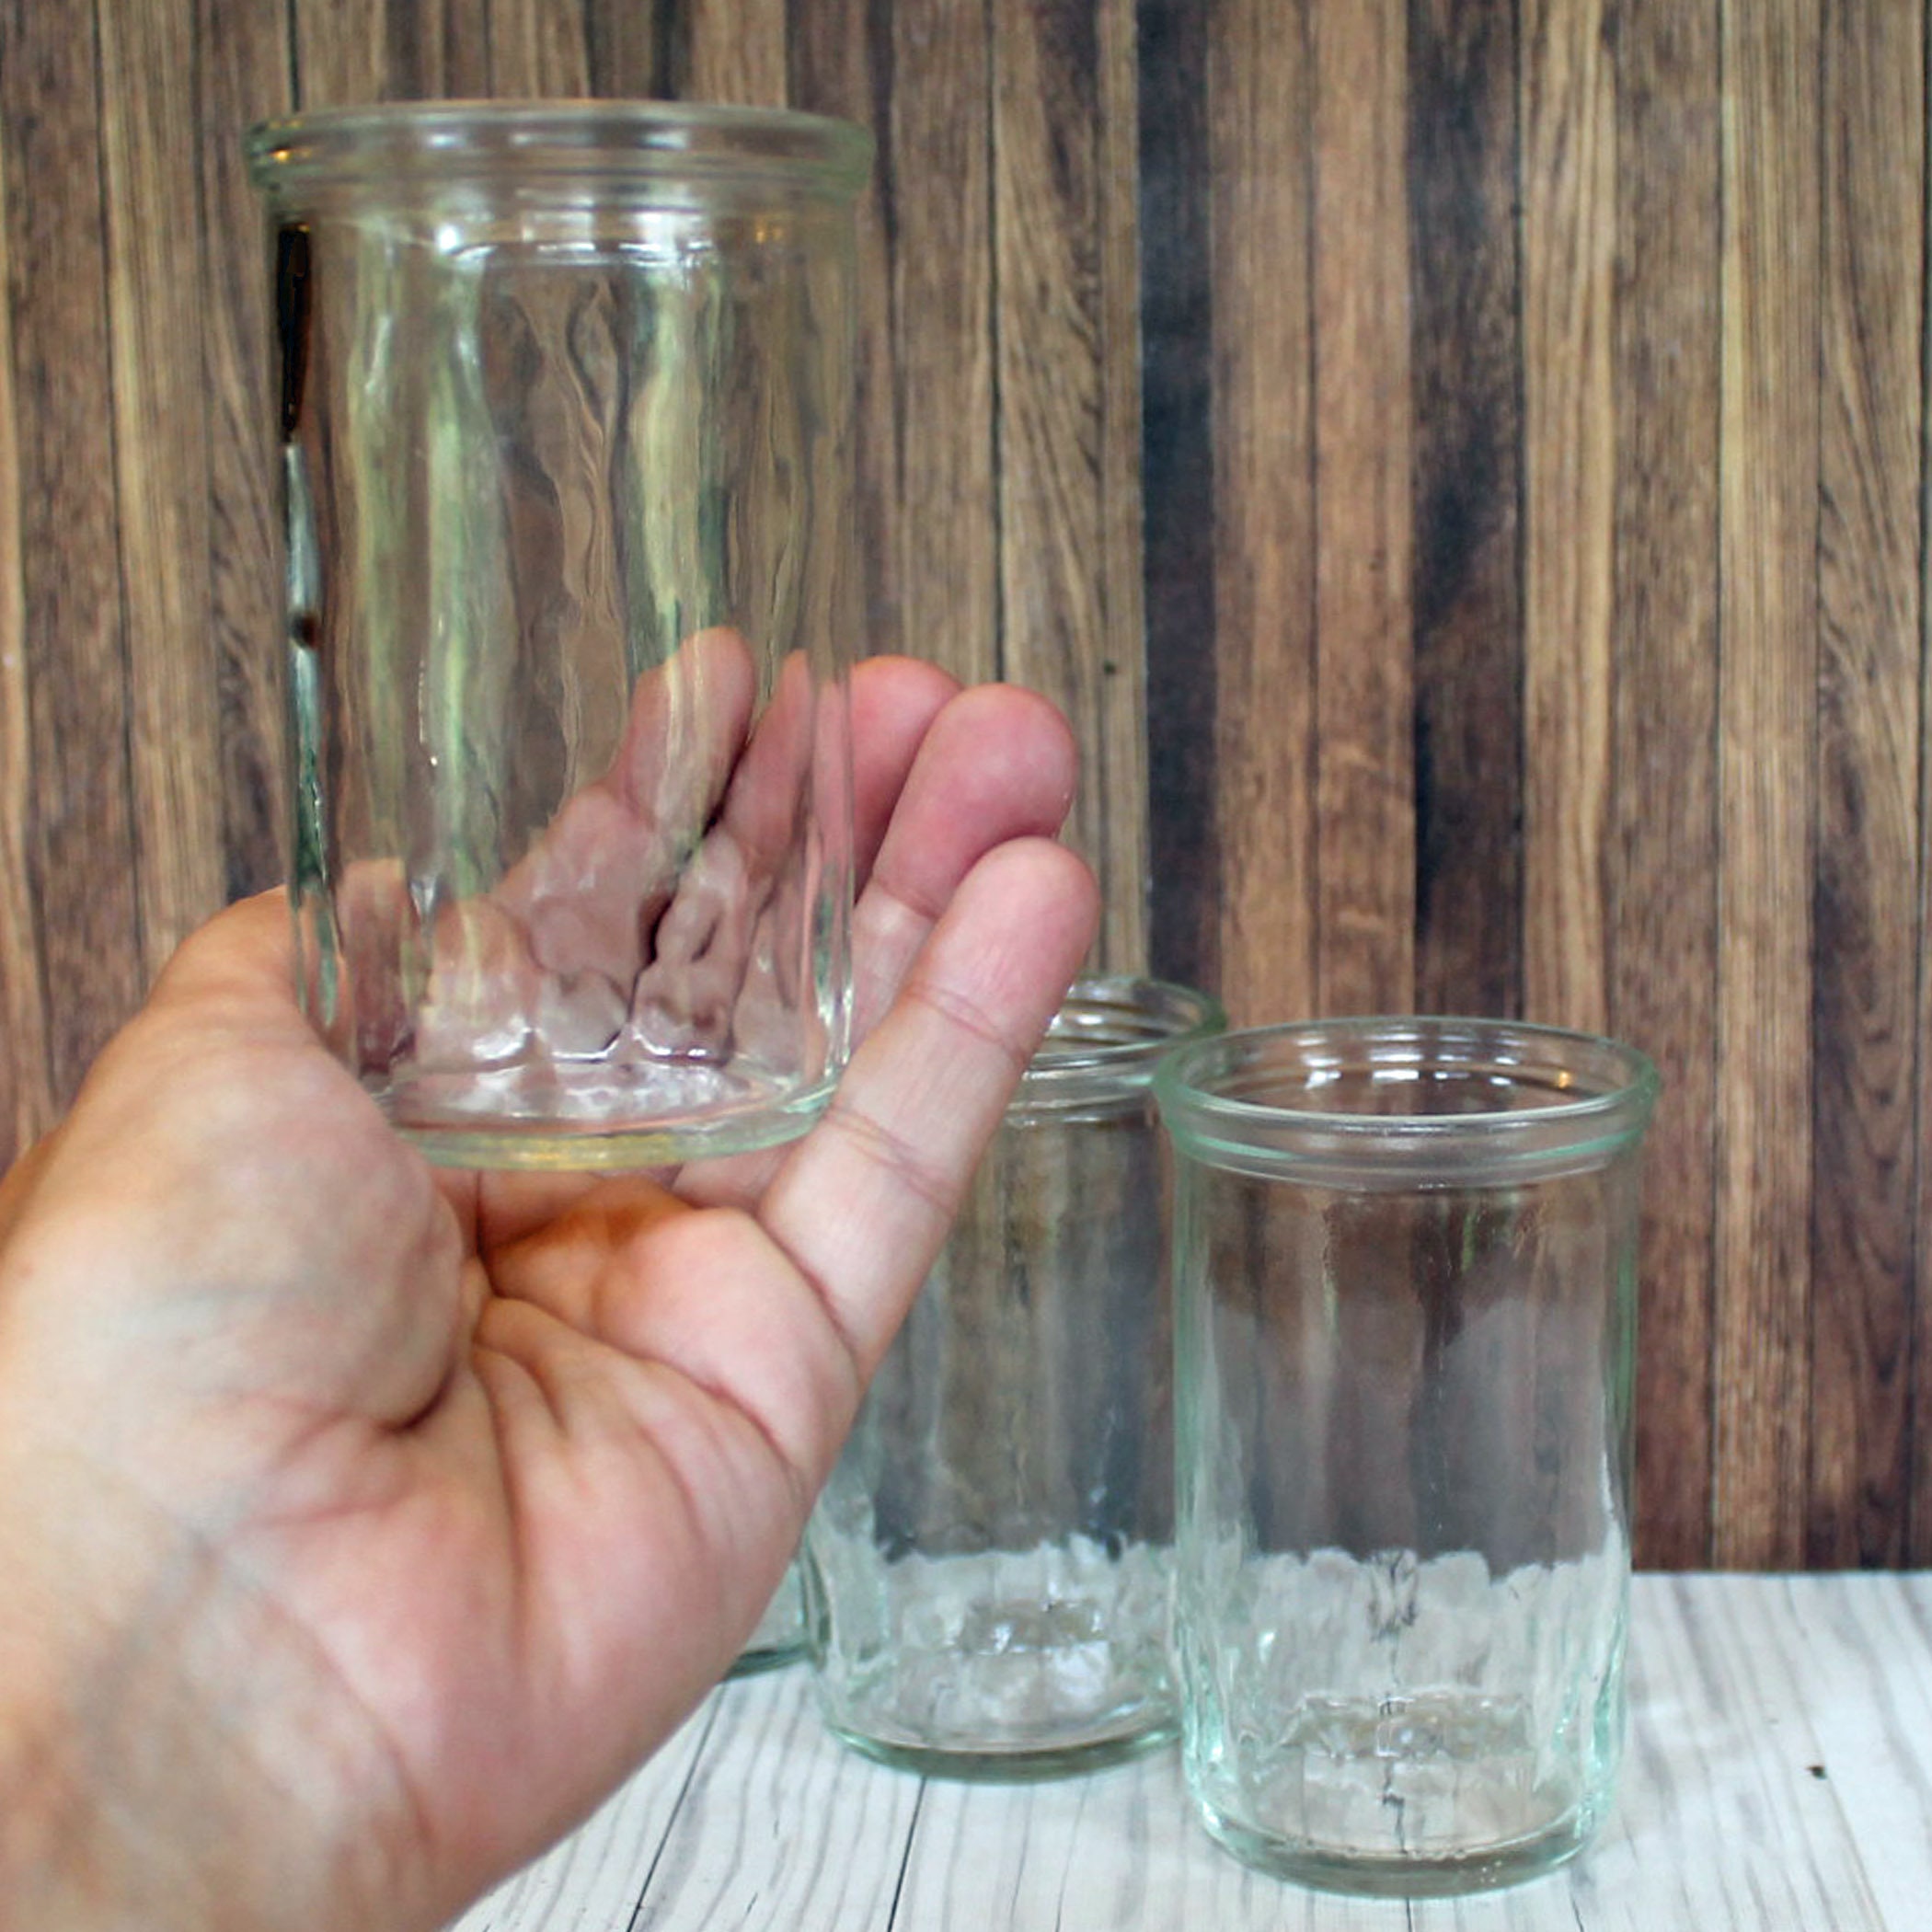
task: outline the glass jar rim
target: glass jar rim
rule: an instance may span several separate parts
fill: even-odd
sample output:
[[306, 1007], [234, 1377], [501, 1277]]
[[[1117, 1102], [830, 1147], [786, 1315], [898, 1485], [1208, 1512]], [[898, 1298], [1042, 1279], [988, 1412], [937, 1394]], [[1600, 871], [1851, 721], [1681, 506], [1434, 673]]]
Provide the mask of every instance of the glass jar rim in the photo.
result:
[[[1191, 1159], [1251, 1174], [1351, 1188], [1467, 1187], [1497, 1180], [1527, 1181], [1602, 1167], [1641, 1141], [1662, 1085], [1654, 1064], [1635, 1047], [1601, 1036], [1529, 1022], [1450, 1016], [1374, 1016], [1294, 1022], [1237, 1030], [1181, 1048], [1163, 1060], [1154, 1084], [1163, 1121], [1178, 1147]], [[1372, 1111], [1321, 1103], [1320, 1093], [1351, 1071], [1387, 1078], [1391, 1092], [1428, 1100], [1425, 1075], [1453, 1074], [1487, 1084], [1497, 1103], [1444, 1111]]]
[[1151, 1086], [1157, 1064], [1180, 1044], [1216, 1034], [1225, 1027], [1225, 1014], [1213, 995], [1195, 988], [1144, 975], [1093, 973], [1075, 980], [1021, 1078], [1012, 1107], [1020, 1112], [1084, 1107], [1110, 1098], [1142, 1096]]
[[257, 188], [272, 198], [301, 189], [351, 183], [470, 178], [497, 169], [523, 178], [605, 178], [616, 181], [701, 180], [811, 189], [841, 198], [856, 197], [870, 171], [874, 143], [869, 132], [853, 122], [789, 109], [650, 100], [588, 98], [546, 100], [431, 100], [316, 109], [267, 120], [250, 128], [244, 138], [250, 176]]

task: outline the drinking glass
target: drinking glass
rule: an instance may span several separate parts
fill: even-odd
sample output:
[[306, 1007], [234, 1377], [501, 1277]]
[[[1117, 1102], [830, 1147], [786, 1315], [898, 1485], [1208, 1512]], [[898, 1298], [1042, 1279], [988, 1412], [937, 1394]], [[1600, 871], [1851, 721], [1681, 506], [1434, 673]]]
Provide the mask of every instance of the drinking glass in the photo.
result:
[[772, 1144], [801, 1132], [827, 1098], [847, 1050], [852, 856], [845, 682], [853, 635], [849, 549], [854, 203], [870, 156], [863, 131], [807, 116], [749, 109], [577, 102], [406, 105], [301, 115], [253, 130], [247, 151], [274, 234], [294, 824], [289, 870], [302, 997], [324, 1037], [431, 1158], [466, 1166], [631, 1167]]
[[1180, 1051], [1160, 1071], [1158, 1102], [1176, 1147], [1178, 1619], [1187, 1777], [1210, 1832], [1247, 1861], [1302, 1882], [1415, 1896], [1498, 1884], [1542, 1871], [1584, 1846], [1611, 1801], [1622, 1732], [1639, 1145], [1657, 1088], [1654, 1070], [1631, 1048], [1579, 1034], [1485, 1019], [1389, 1018], [1320, 1022], [1236, 1033]]
[[806, 1535], [807, 1627], [821, 1710], [833, 1731], [869, 1755], [922, 1771], [965, 1777], [1041, 1777], [1105, 1763], [1171, 1736], [1176, 1715], [1167, 1651], [1172, 1523], [1171, 1341], [1163, 1148], [1149, 1088], [1156, 1062], [1172, 1044], [1222, 1025], [1219, 1006], [1202, 993], [1148, 980], [1098, 976], [1076, 983], [1021, 1082], [940, 1257], [875, 1381]]

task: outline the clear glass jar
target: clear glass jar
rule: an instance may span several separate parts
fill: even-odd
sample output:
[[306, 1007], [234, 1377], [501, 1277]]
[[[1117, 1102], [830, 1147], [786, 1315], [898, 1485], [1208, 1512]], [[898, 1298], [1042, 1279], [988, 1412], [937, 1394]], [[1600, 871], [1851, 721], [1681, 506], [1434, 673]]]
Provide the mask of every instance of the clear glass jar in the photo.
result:
[[1198, 992], [1147, 980], [1093, 978], [1076, 983], [1022, 1081], [941, 1256], [873, 1385], [806, 1535], [807, 1621], [821, 1711], [837, 1735], [880, 1759], [941, 1775], [1025, 1777], [1088, 1767], [1170, 1736], [1176, 1718], [1167, 1652], [1172, 1515], [1171, 1349], [1164, 1155], [1149, 1091], [1156, 1064], [1171, 1046], [1224, 1024], [1217, 1004]]
[[1627, 1046], [1500, 1020], [1340, 1020], [1229, 1034], [1172, 1056], [1156, 1081], [1163, 1119], [1175, 1142], [1178, 1459], [1177, 1613], [1187, 1777], [1211, 1832], [1244, 1859], [1300, 1882], [1403, 1896], [1460, 1892], [1532, 1876], [1580, 1850], [1601, 1823], [1613, 1792], [1622, 1734], [1639, 1148], [1658, 1087], [1650, 1063]]
[[847, 1051], [851, 842], [845, 680], [853, 624], [850, 501], [854, 202], [869, 164], [869, 137], [842, 123], [763, 110], [579, 102], [397, 106], [299, 116], [254, 130], [248, 155], [274, 230], [294, 800], [290, 880], [304, 998], [324, 1036], [431, 1158], [471, 1166], [636, 1166], [769, 1144], [799, 1133], [826, 1099]]

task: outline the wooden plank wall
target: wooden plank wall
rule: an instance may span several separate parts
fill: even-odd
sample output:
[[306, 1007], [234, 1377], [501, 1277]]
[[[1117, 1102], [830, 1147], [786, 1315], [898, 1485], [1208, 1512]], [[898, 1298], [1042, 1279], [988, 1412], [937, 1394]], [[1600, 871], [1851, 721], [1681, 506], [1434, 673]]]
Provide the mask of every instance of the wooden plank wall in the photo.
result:
[[1103, 875], [1109, 915], [1098, 958], [1216, 984], [1239, 1020], [1367, 1007], [1481, 1009], [1613, 1030], [1649, 1047], [1667, 1075], [1649, 1190], [1639, 1403], [1639, 1556], [1666, 1566], [1932, 1564], [1932, 1175], [1917, 1154], [1932, 1096], [1926, 616], [1926, 18], [1919, 0], [0, 0], [0, 1154], [42, 1129], [182, 932], [219, 903], [276, 875], [278, 630], [261, 240], [235, 140], [245, 121], [284, 108], [431, 95], [650, 94], [799, 105], [867, 121], [880, 151], [863, 219], [862, 523], [870, 645], [1045, 687], [1074, 715], [1087, 757], [1073, 835]]

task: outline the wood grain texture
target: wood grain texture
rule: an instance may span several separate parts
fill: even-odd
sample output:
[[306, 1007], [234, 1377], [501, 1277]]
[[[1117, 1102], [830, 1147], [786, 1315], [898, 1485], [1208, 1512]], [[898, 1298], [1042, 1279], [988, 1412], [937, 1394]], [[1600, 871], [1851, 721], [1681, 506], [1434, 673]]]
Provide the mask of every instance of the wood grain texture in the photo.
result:
[[787, 25], [785, 0], [690, 0], [690, 69], [688, 80], [678, 91], [695, 100], [773, 107], [784, 107], [788, 97]]
[[857, 284], [854, 445], [857, 598], [861, 634], [856, 644], [861, 656], [914, 650], [906, 635], [902, 608], [903, 550], [899, 456], [901, 443], [894, 259], [897, 241], [896, 172], [900, 160], [892, 139], [894, 69], [891, 21], [886, 9], [848, 5], [846, 0], [794, 0], [788, 29], [790, 102], [807, 111], [840, 116], [869, 128], [877, 144], [871, 179], [857, 209], [856, 250]]
[[[1883, 1926], [1857, 1840], [1846, 1827], [1844, 1805], [1861, 1786], [1857, 1764], [1827, 1763], [1813, 1716], [1835, 1702], [1791, 1639], [1788, 1605], [1780, 1579], [1700, 1577], [1653, 1581], [1633, 1613], [1631, 1702], [1639, 1716], [1625, 1776], [1625, 1789], [1604, 1846], [1592, 1860], [1597, 1886], [1613, 1894], [1641, 1884], [1642, 1905], [1625, 1903], [1610, 1922], [1632, 1926]], [[1832, 1783], [1841, 1774], [1848, 1780], [1844, 1800]]]
[[[890, 1923], [903, 1860], [891, 1856], [852, 1856], [854, 1844], [898, 1850], [912, 1834], [923, 1794], [919, 1780], [880, 1771], [850, 1752], [814, 1749], [822, 1730], [797, 1671], [743, 1684], [786, 1683], [792, 1695], [722, 1698], [719, 1720], [680, 1795], [675, 1822], [650, 1873], [661, 1899], [695, 1913], [696, 1925], [845, 1926]], [[856, 1842], [822, 1829], [827, 1819], [845, 1820], [857, 1834]]]
[[1524, 460], [1518, 236], [1512, 216], [1518, 188], [1517, 38], [1514, 8], [1457, 6], [1455, 0], [1409, 0], [1408, 78], [1414, 535], [1415, 1006], [1425, 1012], [1514, 1012], [1520, 1008], [1522, 972], [1523, 646], [1520, 513]]
[[1236, 1932], [1918, 1932], [1932, 1873], [1932, 1585], [1924, 1577], [1638, 1577], [1632, 1595], [1629, 1734], [1616, 1801], [1597, 1843], [1576, 1863], [1537, 1883], [1455, 1901], [1374, 1902], [1307, 1891], [1248, 1870], [1214, 1845], [1196, 1821], [1173, 1750], [1088, 1776], [1020, 1785], [921, 1779], [861, 1761], [816, 1725], [807, 1673], [794, 1670], [726, 1685], [620, 1795], [557, 1851], [467, 1913], [452, 1932], [554, 1932], [562, 1926], [684, 1932], [728, 1924], [783, 1925], [791, 1932], [1052, 1932], [1058, 1927], [1161, 1932], [1194, 1926]]
[[1915, 1086], [1916, 958], [1899, 939], [1915, 925], [1920, 845], [1920, 435], [1924, 341], [1922, 6], [1828, 11], [1823, 52], [1822, 313], [1816, 846], [1813, 920], [1811, 1432], [1806, 1559], [1817, 1566], [1896, 1564], [1905, 1557], [1909, 1512], [1915, 1187], [1919, 1160]]
[[[205, 620], [216, 669], [224, 896], [232, 899], [275, 885], [284, 873], [283, 627], [272, 392], [266, 349], [270, 328], [261, 209], [247, 178], [240, 132], [254, 121], [288, 110], [293, 100], [293, 52], [284, 23], [254, 7], [229, 18], [221, 0], [198, 0], [195, 123], [201, 131], [198, 148], [201, 368], [204, 387], [209, 606]], [[177, 486], [192, 492], [193, 477]]]
[[0, 141], [6, 186], [19, 566], [20, 669], [9, 680], [26, 696], [30, 785], [22, 830], [29, 896], [35, 912], [44, 1034], [37, 1041], [8, 1041], [25, 1068], [44, 1064], [47, 1092], [59, 1100], [70, 1096], [100, 1043], [145, 985], [129, 733], [132, 701], [121, 596], [108, 261], [97, 80], [99, 54], [89, 11], [79, 32], [65, 14], [17, 0], [0, 8]]
[[1725, 79], [1719, 588], [1719, 832], [1716, 1310], [1713, 1340], [1717, 1448], [1716, 1552], [1719, 1561], [1795, 1567], [1803, 1558], [1808, 1452], [1809, 1342], [1807, 1304], [1811, 1159], [1811, 818], [1815, 782], [1819, 409], [1819, 17], [1812, 0], [1771, 0], [1725, 15], [1722, 52]]
[[1149, 797], [1142, 536], [1138, 213], [1136, 174], [1138, 134], [1135, 0], [1097, 0], [1097, 194], [1099, 342], [1098, 536], [1097, 569], [1101, 604], [1099, 691], [1092, 762], [1100, 774], [1095, 789], [1106, 896], [1098, 961], [1110, 970], [1144, 972], [1150, 966], [1150, 875], [1146, 811], [1121, 806], [1122, 802]]
[[[1433, 215], [1413, 213], [1412, 183], [1441, 198], [1458, 224], [1475, 220], [1487, 188], [1472, 155], [1448, 153], [1442, 116], [1460, 117], [1467, 102], [1453, 96], [1463, 80], [1430, 60], [1441, 44], [1399, 0], [1317, 0], [1310, 13], [1315, 72], [1313, 186], [1316, 724], [1319, 953], [1316, 994], [1322, 1011], [1349, 1013], [1409, 1011], [1416, 1003], [1420, 851], [1449, 848], [1433, 828], [1455, 810], [1456, 778], [1441, 759], [1425, 793], [1414, 752], [1432, 679], [1460, 675], [1447, 608], [1425, 624], [1417, 610], [1416, 493], [1433, 502], [1445, 470], [1464, 461], [1429, 405], [1432, 371], [1471, 353], [1464, 331], [1487, 326], [1464, 299], [1462, 267], [1476, 273], [1469, 289], [1488, 288], [1477, 263], [1448, 265]], [[1434, 865], [1431, 880], [1454, 897], [1454, 866]], [[1469, 407], [1479, 415], [1493, 398], [1471, 393]]]
[[366, 104], [391, 98], [388, 9], [385, 0], [292, 0], [291, 15], [295, 62], [295, 106], [304, 109]]
[[1866, 1880], [1884, 1924], [1910, 1924], [1932, 1887], [1932, 1765], [1919, 1760], [1915, 1742], [1932, 1734], [1932, 1580], [1919, 1574], [1881, 1589], [1836, 1588], [1839, 1579], [1821, 1576], [1787, 1579], [1782, 1585], [1788, 1615], [1778, 1618], [1776, 1634], [1791, 1678], [1801, 1687], [1820, 1764], [1836, 1790], [1846, 1827], [1858, 1848]]
[[1611, 919], [1608, 866], [1614, 792], [1614, 560], [1616, 524], [1615, 300], [1616, 107], [1603, 0], [1531, 0], [1523, 9], [1518, 116], [1522, 129], [1524, 754], [1524, 1009], [1528, 1018], [1597, 1032], [1608, 1029]]
[[[9, 1162], [52, 1114], [53, 1099], [45, 1052], [47, 1030], [28, 837], [32, 820], [32, 738], [26, 650], [27, 618], [21, 560], [22, 523], [10, 300], [0, 304], [0, 1023], [6, 1029], [6, 1052], [0, 1059], [0, 1162]], [[0, 144], [0, 288], [10, 292], [13, 281], [9, 231], [12, 203], [7, 189], [8, 157]]]
[[995, 445], [990, 29], [983, 10], [937, 0], [901, 0], [892, 8], [893, 81], [887, 162], [891, 189], [894, 345], [897, 373], [899, 552], [903, 649], [928, 656], [968, 681], [997, 674], [1000, 624]]
[[1050, 695], [1071, 719], [1086, 754], [1066, 835], [1098, 877], [1106, 910], [1096, 963], [1135, 970], [1144, 962], [1141, 819], [1117, 807], [1142, 786], [1140, 679], [1121, 669], [1139, 659], [1139, 599], [1113, 597], [1107, 569], [1121, 497], [1132, 496], [1133, 442], [1108, 421], [1109, 362], [1133, 359], [1133, 262], [1107, 248], [1105, 108], [1124, 110], [1101, 54], [1118, 45], [1126, 0], [993, 0], [991, 72], [1000, 662], [1003, 676]]
[[673, 10], [668, 0], [583, 0], [583, 30], [594, 93], [621, 99], [668, 97], [675, 92], [668, 69], [671, 17]]
[[[1098, 18], [1092, 0], [994, 0], [989, 9], [996, 418], [1002, 670], [1013, 681], [1049, 688], [1069, 715], [1094, 715], [1104, 638], [1104, 602], [1098, 577], [1103, 500], [1099, 466], [1102, 329], [1098, 270]], [[1075, 839], [1091, 853], [1101, 832], [1098, 775], [1089, 763], [1075, 805]]]
[[282, 870], [281, 621], [261, 233], [236, 140], [245, 122], [287, 108], [442, 94], [609, 93], [792, 102], [868, 124], [880, 158], [861, 219], [858, 546], [865, 650], [917, 650], [965, 677], [1022, 676], [1069, 707], [1087, 759], [1074, 835], [1106, 877], [1105, 958], [1212, 985], [1244, 1021], [1371, 1005], [1478, 1008], [1605, 1027], [1650, 1051], [1664, 1075], [1645, 1208], [1637, 1493], [1640, 1555], [1666, 1565], [1932, 1561], [1932, 1171], [1919, 1151], [1932, 1111], [1932, 774], [1926, 615], [1926, 0], [1830, 10], [1819, 0], [93, 0], [77, 10], [0, 1], [0, 1154], [43, 1130], [182, 929], [213, 903]]
[[[575, 98], [607, 89], [592, 89], [589, 28], [580, 0], [488, 0], [487, 24], [464, 18], [449, 40], [449, 79], [442, 88], [422, 88], [424, 94], [442, 92], [460, 97], [480, 50], [489, 55], [489, 92], [501, 98]], [[413, 10], [407, 0], [391, 0], [404, 14]], [[392, 83], [395, 92], [414, 94], [419, 90]]]
[[126, 105], [103, 121], [103, 165], [121, 604], [125, 627], [132, 814], [140, 832], [138, 876], [144, 972], [150, 978], [182, 938], [223, 904], [222, 798], [206, 781], [220, 761], [215, 649], [207, 619], [212, 599], [208, 489], [191, 487], [208, 469], [197, 228], [200, 216], [192, 94], [193, 10], [152, 8], [140, 0], [101, 0], [98, 15], [104, 98]]
[[1708, 1560], [1713, 1452], [1712, 1301], [1718, 921], [1717, 729], [1719, 409], [1719, 243], [1721, 226], [1718, 0], [1645, 0], [1621, 9], [1617, 46], [1617, 290], [1615, 317], [1616, 447], [1613, 919], [1609, 970], [1612, 1028], [1650, 1052], [1664, 1086], [1650, 1135], [1644, 1197], [1636, 1428], [1639, 1560], [1691, 1568]]
[[[1932, 1260], [1932, 1166], [1920, 1152], [1915, 1177], [1914, 1228], [1912, 1495], [1907, 1525], [1907, 1561], [1916, 1566], [1932, 1564], [1932, 1288], [1922, 1279]], [[1918, 825], [1921, 848], [1915, 927], [1918, 982], [1916, 1013], [1915, 1113], [1920, 1145], [1932, 1115], [1932, 974], [1923, 962], [1926, 934], [1932, 933], [1932, 868], [1924, 857], [1932, 850], [1932, 761], [1922, 736]], [[1932, 507], [1922, 486], [1919, 581], [1921, 592], [1919, 712], [1922, 727], [1932, 719]], [[1932, 479], [1932, 408], [1923, 412], [1917, 441], [1923, 478]], [[1932, 316], [1927, 316], [1921, 386], [1922, 402], [1932, 397]], [[1927, 219], [1920, 245], [1932, 263], [1932, 199], [1928, 199]], [[1932, 20], [1928, 20], [1927, 45], [1932, 50]]]
[[1222, 876], [1216, 914], [1225, 938], [1219, 991], [1235, 1024], [1316, 1007], [1322, 918], [1317, 786], [1322, 767], [1317, 716], [1315, 272], [1309, 208], [1315, 79], [1307, 8], [1263, 0], [1230, 0], [1208, 53], [1213, 362], [1213, 597], [1190, 626], [1195, 661], [1211, 637], [1214, 658], [1213, 826]]
[[1141, 329], [1143, 551], [1149, 791], [1150, 957], [1156, 972], [1211, 987], [1235, 983], [1241, 968], [1225, 959], [1222, 933], [1230, 877], [1218, 843], [1219, 658], [1217, 529], [1215, 341], [1226, 329], [1214, 319], [1210, 191], [1218, 175], [1209, 118], [1210, 30], [1201, 10], [1183, 0], [1141, 0], [1137, 9]]
[[426, 0], [426, 4], [389, 6], [385, 13], [384, 91], [397, 98], [479, 98], [496, 91], [513, 91], [492, 79], [501, 67], [494, 44], [515, 45], [521, 38], [515, 30], [521, 23], [510, 5], [491, 8], [490, 0]]

